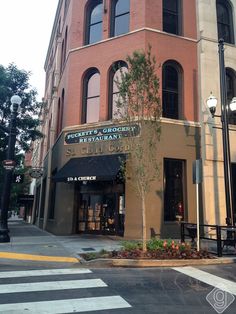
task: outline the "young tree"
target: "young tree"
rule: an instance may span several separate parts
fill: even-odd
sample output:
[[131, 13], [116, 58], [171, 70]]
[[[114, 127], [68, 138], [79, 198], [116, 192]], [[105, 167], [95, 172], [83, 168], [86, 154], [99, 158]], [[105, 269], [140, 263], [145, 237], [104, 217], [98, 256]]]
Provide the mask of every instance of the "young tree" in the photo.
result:
[[11, 118], [11, 109], [10, 111], [11, 104], [10, 99], [15, 93], [21, 97], [22, 101], [16, 123], [17, 123], [17, 131], [16, 154], [16, 161], [19, 161], [22, 157], [25, 151], [29, 151], [30, 140], [31, 141], [43, 136], [37, 129], [40, 123], [38, 116], [41, 108], [43, 104], [36, 101], [37, 91], [30, 86], [29, 81], [30, 73], [23, 70], [19, 70], [16, 65], [12, 64], [6, 67], [0, 65], [0, 176], [2, 176], [3, 171], [2, 166], [2, 162], [6, 157], [8, 141], [8, 134], [5, 130], [9, 127], [9, 123]]
[[[142, 217], [142, 235], [143, 251], [146, 251], [147, 234], [146, 217], [147, 207], [146, 203], [147, 195], [150, 190], [151, 185], [153, 181], [158, 179], [159, 173], [159, 164], [157, 158], [157, 149], [161, 131], [160, 122], [161, 111], [159, 93], [159, 79], [156, 73], [157, 69], [155, 57], [151, 56], [151, 47], [149, 46], [147, 52], [139, 51], [134, 51], [132, 55], [127, 57], [128, 71], [122, 71], [116, 81], [119, 93], [118, 99], [116, 104], [117, 108], [117, 117], [130, 125], [130, 134], [124, 139], [130, 148], [130, 152], [127, 157], [126, 164], [123, 168], [123, 172], [127, 182], [131, 184], [141, 201]], [[133, 134], [132, 125], [138, 125], [140, 129], [140, 135]]]

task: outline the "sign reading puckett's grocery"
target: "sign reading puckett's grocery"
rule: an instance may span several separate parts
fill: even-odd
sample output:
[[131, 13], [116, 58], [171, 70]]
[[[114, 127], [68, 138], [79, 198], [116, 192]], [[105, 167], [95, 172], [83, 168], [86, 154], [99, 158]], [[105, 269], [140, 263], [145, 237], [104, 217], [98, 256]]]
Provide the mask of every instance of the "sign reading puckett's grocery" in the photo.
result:
[[114, 126], [84, 130], [79, 130], [72, 132], [67, 133], [65, 136], [65, 143], [67, 144], [80, 143], [91, 143], [105, 141], [113, 140], [117, 140], [121, 139], [125, 137], [136, 136], [138, 136], [140, 132], [140, 128], [139, 125], [134, 125], [126, 126], [128, 125], [125, 125], [121, 126]]

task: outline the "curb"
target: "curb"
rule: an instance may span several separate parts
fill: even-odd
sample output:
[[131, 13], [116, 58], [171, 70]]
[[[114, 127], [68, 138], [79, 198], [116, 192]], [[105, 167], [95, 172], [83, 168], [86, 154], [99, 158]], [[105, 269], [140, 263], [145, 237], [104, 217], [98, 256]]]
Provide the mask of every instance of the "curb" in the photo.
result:
[[6, 259], [23, 260], [34, 261], [38, 261], [43, 262], [41, 261], [50, 262], [54, 262], [77, 263], [81, 262], [79, 258], [71, 257], [53, 256], [38, 255], [26, 254], [16, 253], [4, 252], [0, 252], [0, 259]]
[[174, 267], [193, 266], [210, 265], [214, 265], [227, 264], [236, 263], [236, 258], [216, 258], [212, 259], [207, 259], [185, 260], [149, 260], [119, 259], [97, 259], [89, 261], [84, 261], [86, 260], [81, 261], [81, 263], [88, 267], [95, 266], [100, 266], [123, 267]]
[[236, 263], [236, 259], [234, 258], [224, 258], [222, 259], [215, 259], [185, 260], [147, 260], [117, 259], [113, 259], [112, 262], [112, 266], [125, 267], [168, 267], [189, 266], [196, 265], [194, 266], [209, 265], [228, 264], [232, 263]]

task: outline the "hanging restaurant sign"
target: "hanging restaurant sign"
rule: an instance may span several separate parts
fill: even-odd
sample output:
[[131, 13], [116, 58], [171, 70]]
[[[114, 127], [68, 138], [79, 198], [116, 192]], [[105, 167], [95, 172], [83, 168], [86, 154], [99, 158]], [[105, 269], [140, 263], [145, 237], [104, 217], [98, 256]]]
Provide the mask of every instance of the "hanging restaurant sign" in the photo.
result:
[[15, 168], [16, 162], [13, 160], [3, 160], [2, 164], [5, 169], [8, 170], [13, 170]]
[[29, 173], [30, 177], [33, 178], [37, 179], [41, 177], [42, 177], [43, 173], [43, 168], [41, 167], [35, 167], [31, 169], [30, 168]]
[[89, 143], [105, 141], [112, 140], [118, 140], [125, 137], [138, 136], [140, 132], [140, 128], [139, 125], [135, 124], [135, 125], [126, 126], [128, 125], [119, 126], [114, 126], [84, 130], [67, 133], [65, 136], [65, 143], [67, 144], [80, 143]]

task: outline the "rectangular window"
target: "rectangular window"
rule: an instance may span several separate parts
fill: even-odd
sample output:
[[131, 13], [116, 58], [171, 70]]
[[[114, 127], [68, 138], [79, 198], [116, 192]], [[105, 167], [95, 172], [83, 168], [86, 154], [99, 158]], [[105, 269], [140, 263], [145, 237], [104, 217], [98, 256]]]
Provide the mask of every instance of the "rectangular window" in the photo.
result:
[[38, 218], [39, 212], [39, 208], [40, 194], [40, 188], [42, 187], [38, 186], [36, 189], [36, 199], [35, 203], [36, 201], [35, 205], [35, 209], [36, 213], [35, 215], [37, 219]]
[[174, 34], [179, 35], [180, 35], [180, 19], [179, 15], [180, 9], [179, 1], [177, 0], [163, 0], [163, 31]]
[[92, 98], [88, 99], [87, 104], [87, 108], [86, 123], [97, 122], [99, 121], [99, 117], [100, 103], [100, 98], [98, 97], [94, 97], [96, 98]]
[[126, 15], [118, 16], [116, 17], [115, 22], [115, 31], [114, 36], [116, 36], [124, 34], [128, 32], [129, 30], [129, 22], [130, 24], [129, 18], [129, 14], [124, 14]]
[[129, 32], [130, 16], [130, 1], [128, 0], [115, 0], [113, 1], [112, 2], [111, 14], [110, 35], [111, 37], [120, 35], [125, 34]]
[[[48, 218], [50, 219], [54, 219], [55, 212], [55, 208], [56, 192], [56, 188], [57, 186], [55, 181], [52, 181], [50, 185], [49, 200], [49, 209]], [[52, 173], [52, 178], [55, 174], [56, 175], [57, 170], [54, 170]]]
[[45, 203], [46, 187], [46, 177], [43, 181], [42, 192], [41, 199], [40, 214], [40, 218], [44, 218], [44, 211]]
[[102, 23], [97, 23], [99, 24], [91, 25], [90, 29], [89, 40], [89, 44], [92, 44], [97, 42], [101, 40], [102, 36]]
[[177, 119], [179, 118], [178, 107], [178, 94], [174, 92], [164, 91], [163, 89], [163, 105], [164, 103], [163, 110], [163, 117], [169, 118], [172, 119]]
[[184, 220], [185, 202], [185, 189], [186, 185], [185, 166], [185, 162], [184, 160], [165, 158], [164, 161], [164, 221], [169, 221]]

